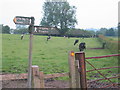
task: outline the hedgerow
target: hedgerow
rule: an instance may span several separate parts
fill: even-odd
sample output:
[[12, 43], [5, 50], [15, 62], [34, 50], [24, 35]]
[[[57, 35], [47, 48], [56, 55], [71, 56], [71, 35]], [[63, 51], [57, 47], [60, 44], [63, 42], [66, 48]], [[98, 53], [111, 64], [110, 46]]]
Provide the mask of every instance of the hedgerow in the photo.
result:
[[110, 51], [114, 53], [118, 53], [118, 41], [114, 41], [114, 40], [109, 38], [102, 35], [100, 35], [99, 34], [98, 39], [101, 43], [106, 43], [106, 48], [110, 50]]

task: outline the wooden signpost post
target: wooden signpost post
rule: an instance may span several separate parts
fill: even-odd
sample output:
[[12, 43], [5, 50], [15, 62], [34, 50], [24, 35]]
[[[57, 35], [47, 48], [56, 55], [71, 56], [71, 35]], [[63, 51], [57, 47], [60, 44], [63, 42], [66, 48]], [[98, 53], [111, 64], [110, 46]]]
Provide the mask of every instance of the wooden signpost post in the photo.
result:
[[31, 70], [32, 64], [32, 41], [33, 37], [34, 25], [34, 19], [35, 21], [34, 17], [26, 17], [20, 16], [16, 16], [13, 20], [15, 24], [25, 25], [29, 25], [29, 31], [28, 31], [30, 35], [29, 42], [29, 51], [28, 64], [29, 62], [28, 67], [28, 88], [31, 88], [32, 84], [31, 82], [33, 81], [31, 80], [32, 74], [32, 68]]
[[28, 83], [27, 84], [28, 88], [31, 88], [32, 86], [32, 48], [33, 34], [39, 33], [43, 32], [41, 33], [48, 33], [49, 30], [57, 30], [57, 27], [50, 27], [38, 26], [34, 26], [34, 19], [35, 21], [34, 17], [28, 17], [20, 16], [16, 16], [13, 20], [15, 24], [25, 25], [29, 25], [29, 27], [28, 31], [30, 35], [29, 40], [29, 50], [28, 65]]

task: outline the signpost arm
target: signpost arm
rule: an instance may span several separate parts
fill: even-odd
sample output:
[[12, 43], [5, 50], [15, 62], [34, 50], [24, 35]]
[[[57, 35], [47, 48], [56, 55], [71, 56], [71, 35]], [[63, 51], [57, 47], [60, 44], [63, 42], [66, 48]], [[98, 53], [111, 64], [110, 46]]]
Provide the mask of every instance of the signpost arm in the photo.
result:
[[31, 88], [32, 86], [32, 67], [31, 69], [32, 65], [32, 41], [33, 37], [34, 23], [34, 17], [31, 17], [31, 25], [29, 27], [30, 38], [29, 41], [30, 39], [29, 46], [29, 59], [28, 60], [29, 64], [28, 68], [29, 66], [28, 71], [28, 88]]

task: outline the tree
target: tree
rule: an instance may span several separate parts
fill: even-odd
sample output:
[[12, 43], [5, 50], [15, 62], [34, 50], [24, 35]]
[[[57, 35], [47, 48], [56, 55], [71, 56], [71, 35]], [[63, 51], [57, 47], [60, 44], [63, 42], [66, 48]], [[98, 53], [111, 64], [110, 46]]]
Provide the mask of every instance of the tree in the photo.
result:
[[94, 36], [92, 35], [94, 34], [89, 31], [82, 29], [71, 29], [73, 30], [69, 30], [65, 35], [71, 37], [89, 37]]
[[10, 28], [7, 24], [6, 26], [3, 26], [2, 29], [2, 33], [5, 33], [10, 34]]
[[26, 25], [22, 25], [16, 24], [16, 29], [23, 29], [28, 27]]
[[100, 30], [96, 32], [97, 35], [101, 34], [104, 35], [105, 35], [105, 34], [107, 30], [107, 28], [100, 28]]
[[113, 30], [115, 31], [115, 36], [116, 36], [120, 35], [118, 34], [118, 32], [119, 34], [118, 29]]
[[24, 34], [27, 33], [28, 33], [28, 29], [26, 28], [20, 28], [22, 29], [18, 29], [14, 30], [14, 33], [17, 34], [23, 34], [24, 32]]
[[107, 30], [105, 34], [107, 36], [115, 36], [115, 33], [113, 28], [111, 28]]
[[76, 9], [76, 7], [74, 6], [70, 6], [68, 2], [44, 2], [43, 8], [44, 14], [43, 19], [42, 17], [41, 25], [46, 26], [50, 26], [60, 28], [58, 31], [59, 31], [61, 35], [63, 35], [70, 29], [68, 28], [73, 28], [77, 22], [75, 15]]
[[91, 31], [87, 31], [93, 36], [97, 33], [93, 30], [89, 30]]
[[18, 25], [17, 23], [16, 28], [14, 31], [15, 34], [22, 34], [25, 33], [23, 34], [28, 33], [28, 27], [25, 25]]

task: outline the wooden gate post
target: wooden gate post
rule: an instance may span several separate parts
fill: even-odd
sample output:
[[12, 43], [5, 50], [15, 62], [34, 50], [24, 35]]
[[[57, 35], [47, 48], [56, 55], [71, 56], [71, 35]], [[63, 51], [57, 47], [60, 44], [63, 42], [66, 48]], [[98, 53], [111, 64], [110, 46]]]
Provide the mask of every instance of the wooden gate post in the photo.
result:
[[40, 84], [39, 71], [39, 67], [35, 65], [33, 66], [32, 67], [32, 88], [40, 88]]
[[80, 85], [82, 89], [86, 90], [87, 88], [86, 74], [86, 70], [85, 57], [85, 53], [83, 52], [77, 52], [79, 53], [75, 53], [76, 59], [80, 60], [79, 61], [79, 65], [80, 79]]
[[69, 86], [71, 88], [76, 88], [76, 84], [75, 73], [75, 63], [74, 52], [72, 51], [70, 51], [68, 56], [69, 68], [69, 75], [70, 79]]

